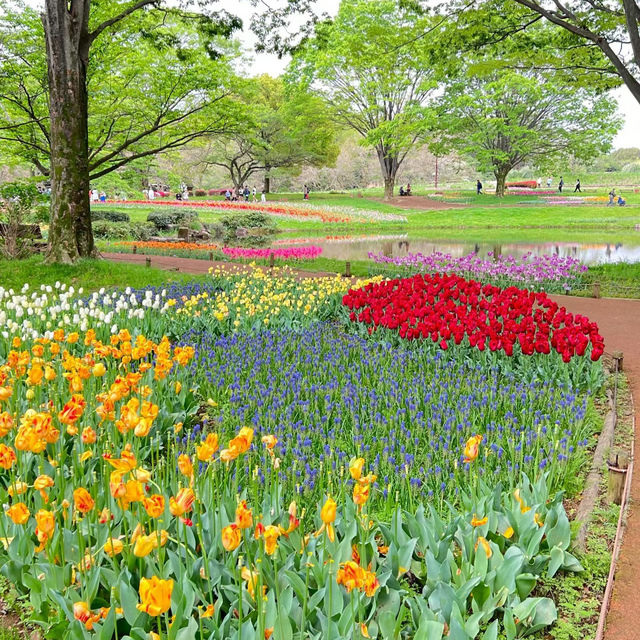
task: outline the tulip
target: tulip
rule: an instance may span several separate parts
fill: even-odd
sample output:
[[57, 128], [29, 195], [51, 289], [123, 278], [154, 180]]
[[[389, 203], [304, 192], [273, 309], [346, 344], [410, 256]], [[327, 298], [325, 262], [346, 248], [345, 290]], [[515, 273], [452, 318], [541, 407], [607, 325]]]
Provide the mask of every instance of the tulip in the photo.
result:
[[10, 469], [17, 460], [16, 454], [14, 449], [4, 444], [0, 444], [0, 467], [6, 470]]
[[222, 543], [225, 550], [230, 552], [236, 549], [240, 544], [242, 539], [242, 535], [241, 531], [235, 523], [233, 523], [223, 528], [221, 533]]
[[468, 440], [465, 446], [463, 462], [465, 463], [469, 463], [473, 461], [477, 458], [479, 451], [479, 445], [483, 438], [483, 435], [477, 435], [468, 439]]
[[145, 557], [154, 550], [157, 546], [157, 538], [154, 534], [147, 535], [139, 535], [135, 541], [133, 552], [135, 556], [140, 558]]
[[30, 516], [30, 512], [26, 505], [22, 502], [18, 502], [7, 509], [7, 514], [14, 523], [18, 525], [23, 525], [27, 523]]
[[105, 552], [111, 557], [119, 554], [123, 551], [124, 547], [124, 543], [119, 539], [109, 538], [103, 548]]
[[273, 525], [268, 525], [263, 532], [265, 551], [268, 555], [273, 555], [276, 549], [278, 539], [281, 534], [280, 528]]
[[475, 527], [480, 526], [486, 525], [488, 521], [488, 517], [484, 516], [486, 517], [480, 519], [476, 517], [476, 514], [474, 514], [470, 524]]
[[195, 500], [195, 493], [189, 488], [181, 488], [175, 498], [171, 496], [169, 503], [170, 512], [175, 517], [181, 517], [185, 513], [190, 511]]
[[484, 537], [480, 536], [479, 536], [475, 546], [475, 550], [477, 550], [479, 545], [482, 545], [484, 551], [487, 557], [487, 558], [491, 558], [492, 554], [492, 551], [488, 541]]
[[161, 517], [164, 512], [165, 508], [165, 497], [159, 494], [154, 494], [148, 497], [144, 497], [142, 501], [145, 510], [149, 516], [153, 518], [157, 518]]
[[88, 513], [90, 511], [94, 508], [95, 502], [87, 490], [81, 487], [74, 490], [73, 495], [74, 499], [74, 503], [77, 510], [84, 514]]
[[246, 529], [251, 527], [253, 523], [252, 515], [252, 511], [248, 509], [246, 501], [242, 500], [238, 505], [236, 509], [236, 516], [235, 523], [239, 529]]
[[163, 580], [154, 575], [151, 579], [143, 578], [140, 581], [139, 593], [141, 602], [137, 605], [137, 609], [146, 613], [151, 616], [158, 616], [168, 611], [171, 605], [171, 596], [174, 582], [171, 579]]
[[357, 481], [361, 478], [363, 467], [365, 462], [364, 458], [352, 458], [349, 464], [349, 471], [352, 478]]

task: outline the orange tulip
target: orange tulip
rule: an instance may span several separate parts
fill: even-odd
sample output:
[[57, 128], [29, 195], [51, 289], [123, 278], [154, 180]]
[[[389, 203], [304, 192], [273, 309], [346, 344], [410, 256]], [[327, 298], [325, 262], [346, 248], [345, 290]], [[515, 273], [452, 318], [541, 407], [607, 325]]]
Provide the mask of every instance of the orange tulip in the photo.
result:
[[171, 596], [174, 582], [171, 579], [163, 580], [154, 575], [151, 579], [141, 578], [139, 590], [141, 603], [137, 605], [137, 609], [146, 613], [151, 616], [157, 616], [169, 611], [171, 604]]
[[268, 525], [265, 529], [263, 534], [264, 540], [265, 552], [269, 555], [273, 555], [277, 547], [277, 543], [278, 539], [281, 534], [281, 531], [279, 527], [272, 525]]
[[479, 444], [483, 439], [483, 435], [477, 435], [468, 439], [468, 440], [465, 446], [463, 462], [465, 463], [469, 463], [473, 461], [477, 458], [479, 451]]
[[185, 513], [190, 511], [195, 500], [195, 493], [189, 488], [181, 488], [176, 497], [171, 497], [169, 503], [170, 512], [175, 517], [181, 517]]
[[24, 525], [28, 520], [30, 516], [30, 512], [26, 505], [22, 501], [10, 506], [6, 513], [13, 522], [18, 525]]
[[474, 514], [470, 524], [475, 527], [480, 526], [486, 525], [488, 521], [488, 517], [484, 516], [486, 517], [480, 519], [476, 517], [476, 514]]
[[58, 414], [58, 418], [61, 424], [74, 425], [83, 414], [86, 404], [83, 396], [79, 394], [76, 394], [65, 404], [63, 408]]
[[178, 467], [181, 473], [186, 476], [190, 478], [194, 475], [193, 465], [190, 457], [186, 454], [180, 454], [178, 457]]
[[54, 480], [50, 477], [46, 475], [40, 475], [34, 480], [33, 488], [39, 491], [41, 496], [45, 503], [49, 502], [48, 501], [48, 496], [45, 490], [46, 489], [54, 486]]
[[349, 471], [352, 478], [356, 481], [360, 479], [365, 461], [364, 458], [352, 458], [349, 464]]
[[16, 454], [14, 449], [4, 444], [0, 444], [0, 467], [7, 470], [10, 469], [17, 460]]
[[368, 484], [364, 485], [359, 484], [355, 484], [353, 492], [353, 500], [355, 504], [361, 507], [366, 503], [369, 498], [370, 492], [370, 488]]
[[74, 503], [77, 510], [84, 514], [89, 512], [95, 507], [95, 502], [87, 490], [81, 487], [76, 489], [75, 488], [73, 495], [74, 499]]
[[276, 437], [273, 435], [265, 435], [267, 436], [263, 436], [261, 440], [265, 447], [270, 451], [274, 448], [278, 441]]
[[479, 545], [483, 545], [482, 546], [487, 557], [487, 558], [491, 558], [492, 554], [492, 551], [488, 541], [484, 538], [485, 537], [479, 536], [475, 546], [475, 550], [477, 550]]
[[236, 509], [236, 517], [235, 522], [239, 529], [246, 529], [251, 527], [253, 523], [252, 515], [252, 511], [247, 507], [247, 503], [243, 499], [238, 505]]
[[139, 535], [135, 541], [133, 552], [136, 557], [144, 557], [146, 556], [157, 547], [157, 538], [155, 534], [151, 534], [147, 535]]
[[81, 439], [84, 444], [95, 444], [97, 437], [96, 431], [91, 427], [89, 426], [84, 428], [81, 435]]
[[143, 498], [142, 502], [145, 509], [148, 515], [153, 518], [159, 518], [164, 513], [165, 507], [165, 499], [163, 495], [158, 494], [154, 494], [150, 496]]
[[209, 433], [204, 442], [196, 446], [196, 454], [199, 461], [205, 462], [210, 460], [218, 449], [219, 445], [218, 440], [218, 435], [214, 433]]
[[222, 529], [221, 535], [223, 547], [227, 551], [234, 551], [240, 544], [242, 539], [242, 535], [241, 531], [235, 523], [232, 523]]

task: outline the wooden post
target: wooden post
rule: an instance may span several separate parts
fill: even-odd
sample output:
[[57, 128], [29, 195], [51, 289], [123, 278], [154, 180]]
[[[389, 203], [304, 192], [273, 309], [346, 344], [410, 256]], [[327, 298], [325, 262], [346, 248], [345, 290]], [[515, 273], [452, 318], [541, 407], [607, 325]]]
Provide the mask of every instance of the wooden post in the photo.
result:
[[623, 371], [623, 351], [612, 351], [612, 356], [614, 363], [614, 371], [620, 372]]
[[133, 254], [137, 254], [137, 245], [134, 244], [133, 247]]
[[213, 251], [210, 251], [209, 254], [209, 261], [213, 261], [214, 260], [214, 256]]
[[350, 261], [346, 261], [345, 268], [345, 277], [350, 278], [351, 276], [351, 265]]
[[600, 288], [600, 283], [598, 282], [594, 282], [593, 285], [593, 297], [597, 299], [601, 297]]
[[626, 478], [627, 470], [629, 462], [629, 458], [626, 452], [618, 452], [613, 459], [608, 462], [608, 479], [607, 502], [621, 505]]
[[148, 257], [146, 259], [146, 267], [150, 267], [151, 265], [151, 259], [152, 258]]
[[272, 268], [274, 267], [275, 263], [275, 256], [273, 252], [271, 252], [269, 258], [269, 267]]

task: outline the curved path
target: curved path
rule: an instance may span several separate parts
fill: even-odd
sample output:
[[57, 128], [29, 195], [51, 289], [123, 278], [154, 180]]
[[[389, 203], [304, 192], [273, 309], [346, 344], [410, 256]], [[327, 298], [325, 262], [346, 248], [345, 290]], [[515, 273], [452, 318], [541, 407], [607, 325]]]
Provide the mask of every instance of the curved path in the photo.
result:
[[[605, 631], [605, 640], [638, 640], [640, 636], [640, 627], [638, 623], [638, 612], [640, 612], [640, 468], [636, 468], [632, 478], [630, 507], [620, 555], [616, 572], [613, 593]], [[586, 315], [597, 323], [605, 340], [605, 347], [608, 353], [617, 350], [622, 351], [624, 355], [623, 367], [629, 378], [636, 405], [640, 400], [640, 300], [614, 299], [597, 299], [555, 296], [556, 300], [572, 312]], [[640, 429], [637, 424], [635, 436], [635, 450], [640, 452]]]
[[[640, 626], [637, 618], [640, 611], [640, 467], [632, 477], [630, 508], [621, 553], [619, 557], [611, 606], [607, 619], [605, 640], [640, 640]], [[640, 300], [618, 299], [596, 299], [561, 296], [551, 296], [573, 313], [580, 313], [597, 322], [604, 338], [607, 352], [622, 351], [624, 355], [624, 370], [628, 374], [636, 403], [640, 403]], [[154, 267], [177, 270], [184, 273], [205, 274], [211, 266], [229, 267], [230, 263], [164, 256], [150, 256]], [[104, 253], [104, 257], [109, 260], [144, 264], [147, 256], [138, 254], [118, 254]], [[299, 277], [309, 277], [333, 274], [298, 271]], [[640, 452], [640, 427], [635, 433], [635, 450]]]

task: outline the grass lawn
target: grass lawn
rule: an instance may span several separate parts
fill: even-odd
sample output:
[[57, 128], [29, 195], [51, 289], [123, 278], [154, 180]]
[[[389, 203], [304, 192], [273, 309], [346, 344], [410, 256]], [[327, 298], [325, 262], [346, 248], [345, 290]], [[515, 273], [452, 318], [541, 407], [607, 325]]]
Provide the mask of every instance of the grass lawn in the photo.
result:
[[77, 289], [81, 287], [87, 291], [97, 290], [103, 287], [140, 287], [160, 285], [165, 283], [204, 280], [208, 276], [196, 276], [184, 273], [164, 271], [160, 269], [130, 264], [113, 263], [101, 260], [84, 260], [75, 265], [45, 265], [41, 256], [35, 256], [24, 260], [16, 261], [0, 260], [0, 286], [6, 289], [12, 288], [17, 291], [27, 282], [31, 288], [38, 287], [42, 284], [52, 285], [57, 281], [72, 285]]

